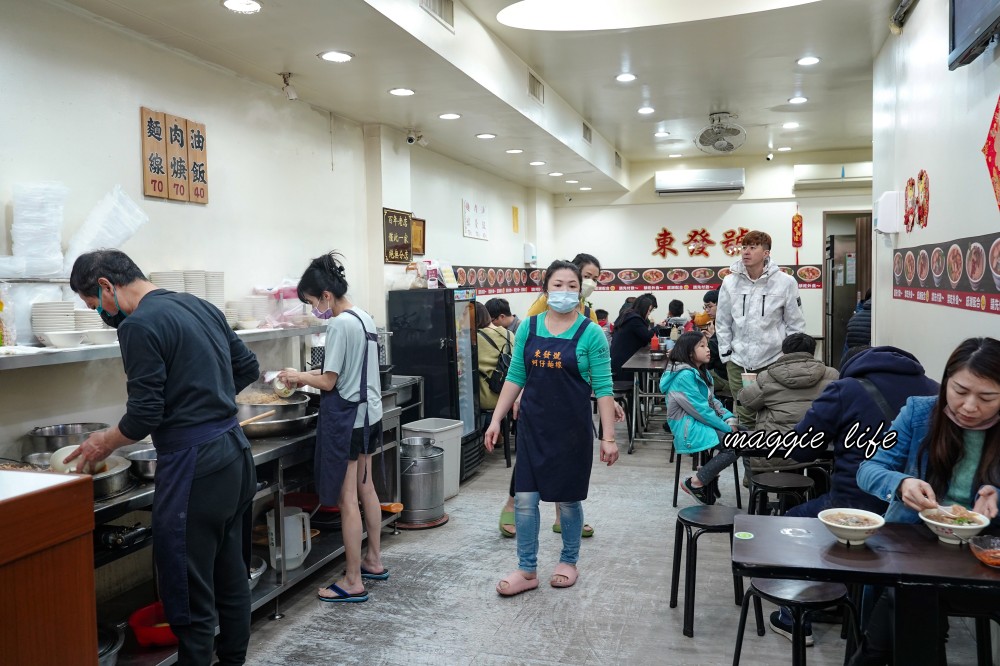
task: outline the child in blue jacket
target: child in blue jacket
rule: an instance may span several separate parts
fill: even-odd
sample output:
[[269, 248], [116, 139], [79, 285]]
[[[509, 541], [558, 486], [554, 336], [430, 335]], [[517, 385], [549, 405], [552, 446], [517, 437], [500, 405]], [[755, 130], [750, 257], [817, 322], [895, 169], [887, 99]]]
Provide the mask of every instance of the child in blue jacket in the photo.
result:
[[[693, 454], [719, 446], [725, 434], [737, 429], [735, 416], [714, 397], [713, 383], [707, 367], [711, 358], [707, 340], [701, 332], [688, 332], [680, 336], [670, 353], [670, 362], [661, 378], [660, 389], [666, 396], [667, 408], [667, 423], [673, 435], [673, 444], [678, 454]], [[722, 449], [693, 476], [684, 480], [682, 488], [700, 504], [715, 504], [715, 493], [707, 487], [722, 471], [736, 461], [737, 455], [734, 449]]]

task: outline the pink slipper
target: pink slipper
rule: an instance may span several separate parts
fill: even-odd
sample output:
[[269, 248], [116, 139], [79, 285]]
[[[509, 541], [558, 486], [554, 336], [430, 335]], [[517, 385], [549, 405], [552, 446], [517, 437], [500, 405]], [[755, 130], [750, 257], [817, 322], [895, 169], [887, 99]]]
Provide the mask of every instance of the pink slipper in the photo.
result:
[[[552, 578], [550, 578], [550, 586], [557, 588], [567, 588], [573, 586], [577, 580], [578, 576], [578, 571], [576, 567], [572, 565], [564, 563], [559, 563], [556, 567], [553, 572]], [[566, 578], [565, 582], [555, 580], [555, 576], [562, 576]]]
[[[514, 571], [499, 581], [496, 587], [496, 592], [502, 596], [509, 597], [517, 595], [537, 588], [539, 584], [538, 578], [528, 579], [523, 576], [522, 572], [518, 571]], [[501, 587], [501, 583], [507, 583], [507, 587]]]

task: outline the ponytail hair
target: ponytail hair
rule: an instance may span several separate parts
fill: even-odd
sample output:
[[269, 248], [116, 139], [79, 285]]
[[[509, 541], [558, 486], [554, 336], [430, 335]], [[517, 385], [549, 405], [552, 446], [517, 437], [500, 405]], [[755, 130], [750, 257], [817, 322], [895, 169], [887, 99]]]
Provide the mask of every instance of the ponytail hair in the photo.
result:
[[320, 298], [324, 292], [330, 292], [335, 298], [340, 299], [346, 295], [348, 288], [348, 284], [345, 277], [345, 270], [341, 260], [342, 255], [334, 251], [312, 260], [300, 279], [297, 290], [297, 295], [301, 301], [307, 302], [306, 297]]

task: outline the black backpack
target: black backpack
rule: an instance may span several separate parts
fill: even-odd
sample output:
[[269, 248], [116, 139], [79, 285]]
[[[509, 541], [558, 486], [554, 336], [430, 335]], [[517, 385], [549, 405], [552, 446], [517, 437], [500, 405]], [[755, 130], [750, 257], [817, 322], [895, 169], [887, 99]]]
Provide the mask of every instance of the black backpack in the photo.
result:
[[495, 342], [480, 329], [476, 332], [491, 346], [500, 353], [496, 367], [489, 376], [480, 371], [480, 374], [492, 393], [499, 394], [501, 391], [511, 364], [512, 352], [510, 333], [507, 331], [507, 339], [502, 348], [497, 346]]

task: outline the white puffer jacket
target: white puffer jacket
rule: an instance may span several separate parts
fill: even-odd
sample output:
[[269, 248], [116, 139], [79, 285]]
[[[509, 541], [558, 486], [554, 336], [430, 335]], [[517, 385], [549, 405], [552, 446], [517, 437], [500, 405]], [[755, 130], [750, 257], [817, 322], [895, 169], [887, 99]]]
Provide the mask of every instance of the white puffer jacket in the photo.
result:
[[805, 325], [797, 283], [793, 277], [781, 271], [779, 267], [768, 259], [762, 274], [757, 280], [751, 280], [741, 260], [730, 266], [731, 274], [724, 279], [719, 293], [716, 323], [716, 335], [722, 360], [733, 362], [749, 371], [765, 367], [781, 356], [782, 342], [787, 335], [804, 331]]

